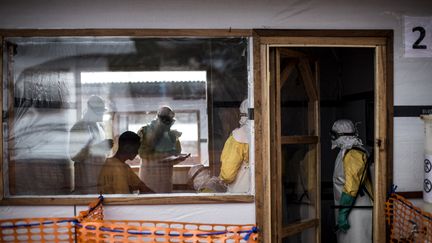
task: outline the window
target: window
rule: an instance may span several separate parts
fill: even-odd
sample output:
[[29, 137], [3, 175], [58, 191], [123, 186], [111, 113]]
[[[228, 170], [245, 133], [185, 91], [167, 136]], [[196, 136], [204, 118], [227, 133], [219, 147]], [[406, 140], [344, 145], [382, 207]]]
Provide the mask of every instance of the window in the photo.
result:
[[[13, 198], [17, 196], [60, 196], [98, 194], [98, 176], [106, 158], [114, 156], [118, 148], [118, 138], [125, 131], [139, 132], [142, 127], [157, 119], [162, 106], [168, 106], [175, 114], [175, 121], [171, 126], [180, 142], [182, 151], [175, 154], [191, 154], [183, 161], [178, 161], [165, 176], [172, 186], [168, 191], [154, 191], [158, 193], [197, 193], [190, 181], [190, 169], [195, 165], [201, 164], [210, 171], [210, 175], [218, 178], [221, 165], [220, 158], [225, 142], [239, 124], [240, 116], [239, 107], [242, 101], [249, 97], [249, 39], [244, 37], [191, 37], [167, 38], [79, 36], [75, 37], [3, 37], [3, 88], [3, 105], [6, 117], [3, 121], [3, 175], [5, 198]], [[141, 180], [148, 184], [141, 172], [143, 160], [139, 153], [135, 158], [126, 161]], [[78, 167], [91, 156], [92, 167]], [[172, 145], [162, 144], [163, 149], [169, 149]], [[113, 139], [112, 149], [107, 139]]]

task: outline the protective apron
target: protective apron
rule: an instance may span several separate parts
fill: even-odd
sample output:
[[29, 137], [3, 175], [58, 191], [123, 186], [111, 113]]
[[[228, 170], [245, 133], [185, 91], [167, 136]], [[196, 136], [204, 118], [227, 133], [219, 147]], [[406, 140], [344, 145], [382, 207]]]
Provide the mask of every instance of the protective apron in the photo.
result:
[[[356, 199], [354, 206], [349, 215], [348, 220], [350, 227], [346, 233], [339, 231], [337, 233], [337, 237], [338, 243], [365, 243], [372, 242], [372, 209], [358, 208], [354, 208], [357, 206], [372, 206], [372, 202], [366, 193], [362, 196], [359, 194]], [[340, 199], [346, 183], [345, 173], [345, 169], [351, 169], [349, 168], [344, 168], [344, 164], [348, 166], [354, 162], [349, 160], [353, 158], [350, 156], [347, 158], [346, 154], [350, 151], [350, 147], [347, 148], [342, 148], [339, 153], [336, 159], [333, 177], [334, 191], [334, 201], [336, 206], [339, 206]], [[338, 208], [335, 209], [335, 219], [338, 220]], [[358, 190], [358, 185], [357, 183], [353, 189], [351, 190]], [[355, 145], [365, 151], [366, 151], [362, 146]], [[353, 152], [359, 152], [358, 150]], [[362, 162], [366, 164], [366, 161]], [[344, 162], [344, 160], [348, 160]]]

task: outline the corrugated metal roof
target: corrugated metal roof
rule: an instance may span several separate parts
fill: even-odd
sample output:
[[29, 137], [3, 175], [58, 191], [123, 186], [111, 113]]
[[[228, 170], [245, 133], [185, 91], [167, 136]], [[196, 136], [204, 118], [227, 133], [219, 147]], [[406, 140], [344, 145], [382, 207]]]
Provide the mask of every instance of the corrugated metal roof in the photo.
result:
[[140, 83], [181, 82], [205, 82], [207, 78], [206, 75], [206, 71], [133, 71], [129, 72], [121, 71], [117, 71], [113, 72], [81, 72], [81, 83], [84, 84], [112, 83]]

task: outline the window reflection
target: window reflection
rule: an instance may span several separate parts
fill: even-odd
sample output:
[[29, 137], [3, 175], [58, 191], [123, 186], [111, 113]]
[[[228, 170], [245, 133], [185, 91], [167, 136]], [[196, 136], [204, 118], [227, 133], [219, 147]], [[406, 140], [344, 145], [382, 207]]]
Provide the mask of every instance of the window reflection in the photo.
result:
[[[94, 170], [77, 166], [83, 159], [77, 158], [98, 143], [104, 142], [108, 151], [87, 153], [94, 168], [97, 156], [114, 156], [118, 147], [117, 141], [119, 136], [126, 131], [138, 133], [141, 128], [153, 120], [161, 106], [169, 106], [174, 111], [176, 120], [171, 128], [180, 132], [181, 153], [191, 155], [173, 166], [173, 174], [167, 180], [172, 182], [172, 192], [196, 192], [190, 182], [188, 173], [191, 166], [201, 164], [208, 170], [211, 176], [218, 176], [221, 166], [220, 157], [226, 140], [238, 125], [239, 112], [238, 108], [242, 100], [248, 97], [248, 40], [244, 38], [137, 38], [115, 37], [16, 37], [5, 38], [3, 59], [5, 77], [3, 93], [7, 117], [4, 121], [3, 130], [5, 171], [6, 195], [46, 195], [93, 194], [98, 192], [93, 181], [97, 172], [87, 173]], [[77, 132], [76, 124], [88, 123], [92, 108], [91, 97], [99, 97], [104, 101], [103, 112], [98, 113], [95, 125]], [[142, 159], [138, 156], [126, 162], [138, 176]], [[84, 140], [84, 132], [92, 131]]]

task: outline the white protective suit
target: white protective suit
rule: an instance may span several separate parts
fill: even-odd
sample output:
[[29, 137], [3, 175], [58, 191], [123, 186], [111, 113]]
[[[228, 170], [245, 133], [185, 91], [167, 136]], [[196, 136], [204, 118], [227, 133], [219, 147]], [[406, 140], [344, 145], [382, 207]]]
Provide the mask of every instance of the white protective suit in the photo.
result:
[[103, 100], [97, 96], [91, 96], [87, 102], [88, 107], [83, 119], [74, 124], [70, 130], [69, 145], [69, 151], [71, 159], [74, 161], [74, 194], [95, 194], [99, 193], [97, 189], [97, 179], [107, 156], [112, 148], [112, 139], [106, 139], [104, 130], [101, 124], [103, 114], [106, 110]]
[[172, 179], [173, 175], [173, 166], [181, 161], [177, 159], [169, 159], [180, 155], [182, 149], [179, 139], [182, 133], [176, 130], [171, 130], [171, 127], [175, 120], [174, 117], [175, 115], [171, 108], [164, 106], [159, 109], [157, 117], [148, 124], [147, 124], [140, 129], [137, 134], [141, 137], [141, 145], [139, 149], [139, 155], [142, 159], [139, 171], [139, 177], [147, 186], [157, 193], [171, 193], [173, 189]]
[[[372, 242], [372, 209], [358, 208], [354, 208], [357, 206], [372, 206], [372, 202], [369, 194], [373, 197], [372, 187], [365, 169], [368, 154], [367, 150], [363, 147], [362, 141], [357, 136], [355, 126], [350, 120], [337, 120], [333, 126], [332, 131], [341, 134], [351, 134], [349, 135], [342, 135], [332, 141], [332, 149], [340, 147], [340, 151], [336, 159], [335, 164], [333, 177], [334, 189], [334, 201], [336, 206], [340, 206], [342, 194], [347, 195], [355, 200], [354, 206], [349, 213], [348, 220], [350, 227], [345, 233], [340, 229], [337, 233], [338, 243], [363, 243]], [[360, 180], [363, 180], [367, 192], [362, 197], [358, 191]], [[337, 207], [335, 211], [336, 224], [338, 224], [338, 216], [340, 211]], [[366, 175], [362, 176], [363, 172]]]

